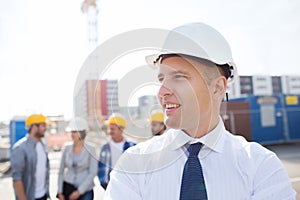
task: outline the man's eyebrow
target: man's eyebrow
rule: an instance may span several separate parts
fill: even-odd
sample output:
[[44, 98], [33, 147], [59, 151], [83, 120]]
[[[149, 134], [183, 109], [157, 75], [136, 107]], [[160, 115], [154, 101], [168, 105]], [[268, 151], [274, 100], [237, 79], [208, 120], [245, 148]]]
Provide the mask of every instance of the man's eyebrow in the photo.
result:
[[[187, 74], [189, 73], [183, 70], [173, 70], [174, 71], [167, 73], [170, 75], [183, 74]], [[157, 76], [157, 78], [160, 78], [164, 76], [164, 74], [163, 73], [159, 73]]]
[[169, 73], [172, 75], [177, 74], [187, 74], [187, 72], [183, 70], [175, 70]]

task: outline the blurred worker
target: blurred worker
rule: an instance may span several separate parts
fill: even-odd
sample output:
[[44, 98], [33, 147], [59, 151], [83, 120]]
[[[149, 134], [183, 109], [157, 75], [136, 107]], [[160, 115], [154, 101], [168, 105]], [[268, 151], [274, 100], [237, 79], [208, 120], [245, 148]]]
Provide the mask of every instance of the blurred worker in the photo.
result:
[[106, 123], [107, 123], [108, 129], [108, 133], [111, 137], [111, 138], [108, 143], [105, 144], [102, 148], [100, 152], [100, 158], [98, 166], [98, 177], [102, 187], [103, 187], [105, 190], [107, 186], [110, 178], [110, 173], [112, 169], [123, 152], [127, 149], [135, 144], [131, 142], [125, 140], [125, 138], [123, 134], [123, 132], [126, 127], [126, 121], [124, 117], [122, 115], [115, 113], [110, 116]]
[[220, 108], [228, 83], [236, 77], [235, 69], [229, 45], [223, 36], [213, 28], [203, 23], [192, 23], [180, 26], [169, 32], [163, 48], [165, 51], [147, 58], [147, 61], [159, 67], [158, 79], [161, 84], [158, 94], [160, 103], [166, 115], [165, 123], [170, 129], [160, 137], [154, 137], [129, 149], [120, 159], [115, 169], [111, 172], [110, 181], [105, 195], [105, 199], [121, 200], [128, 199], [142, 200], [161, 199], [173, 200], [177, 199], [184, 200], [190, 199], [199, 200], [239, 200], [243, 199], [260, 200], [265, 199], [280, 200], [287, 199], [291, 200], [296, 198], [296, 194], [292, 187], [289, 177], [276, 154], [256, 143], [247, 141], [242, 137], [231, 134], [226, 130], [220, 115]]
[[166, 125], [164, 123], [164, 113], [160, 110], [154, 110], [151, 115], [149, 120], [150, 122], [152, 134], [153, 136], [157, 136], [161, 135], [165, 132], [166, 128]]
[[97, 174], [97, 160], [95, 150], [95, 148], [85, 143], [84, 141], [87, 133], [88, 127], [87, 121], [79, 117], [76, 117], [72, 119], [71, 118], [68, 128], [71, 132], [73, 143], [64, 146], [64, 147], [60, 164], [58, 180], [58, 190], [57, 197], [61, 200], [93, 200], [94, 196], [93, 188], [94, 186], [94, 178]]
[[45, 136], [45, 133], [47, 129], [46, 117], [40, 114], [34, 114], [29, 116], [26, 120], [26, 128], [28, 129], [28, 133], [25, 137], [21, 139], [13, 146], [11, 158], [11, 164], [13, 183], [14, 188], [16, 197], [17, 200], [46, 200], [49, 196], [49, 164], [48, 155], [44, 144], [41, 139]]

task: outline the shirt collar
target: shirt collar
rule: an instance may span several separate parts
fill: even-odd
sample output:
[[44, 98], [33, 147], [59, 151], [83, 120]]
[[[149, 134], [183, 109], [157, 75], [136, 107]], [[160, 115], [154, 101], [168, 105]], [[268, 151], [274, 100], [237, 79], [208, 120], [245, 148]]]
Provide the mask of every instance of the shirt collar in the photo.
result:
[[29, 136], [29, 134], [26, 135], [28, 141], [30, 144], [34, 144], [34, 146], [37, 142]]
[[178, 130], [174, 131], [174, 134], [176, 134], [176, 137], [173, 143], [171, 143], [170, 148], [173, 150], [180, 148], [186, 144], [191, 144], [199, 142], [203, 144], [203, 148], [208, 148], [219, 153], [222, 152], [224, 141], [222, 136], [225, 130], [225, 128], [222, 120], [219, 116], [219, 121], [216, 127], [211, 131], [205, 135], [200, 138], [193, 138], [191, 137], [183, 131], [182, 130]]

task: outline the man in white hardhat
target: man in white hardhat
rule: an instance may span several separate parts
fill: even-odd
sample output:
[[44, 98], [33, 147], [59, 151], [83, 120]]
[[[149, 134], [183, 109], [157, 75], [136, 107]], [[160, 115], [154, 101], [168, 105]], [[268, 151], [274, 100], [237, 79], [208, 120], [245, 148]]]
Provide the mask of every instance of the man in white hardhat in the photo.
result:
[[253, 199], [259, 200], [264, 199], [280, 200], [285, 199], [295, 199], [296, 194], [292, 187], [290, 180], [277, 155], [256, 143], [247, 142], [243, 137], [234, 135], [226, 131], [220, 115], [220, 106], [226, 90], [227, 83], [233, 81], [236, 75], [236, 67], [233, 61], [230, 48], [226, 40], [218, 31], [203, 23], [193, 23], [180, 26], [170, 32], [160, 53], [146, 58], [148, 63], [159, 67], [158, 79], [161, 84], [158, 94], [159, 100], [165, 114], [165, 123], [170, 129], [160, 137], [155, 137], [128, 150], [121, 158], [116, 169], [111, 172], [111, 180], [108, 186], [105, 198], [117, 200], [122, 199], [181, 199], [230, 200]]

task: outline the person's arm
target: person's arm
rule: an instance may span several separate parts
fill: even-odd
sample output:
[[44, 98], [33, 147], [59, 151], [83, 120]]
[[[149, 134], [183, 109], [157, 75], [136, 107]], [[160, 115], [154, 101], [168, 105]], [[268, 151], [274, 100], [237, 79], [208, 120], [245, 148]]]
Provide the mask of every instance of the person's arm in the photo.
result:
[[65, 161], [66, 157], [67, 147], [64, 147], [62, 152], [62, 156], [60, 161], [60, 165], [58, 175], [58, 188], [57, 197], [61, 200], [63, 200], [64, 199], [62, 194], [63, 192], [63, 178], [65, 166]]
[[56, 197], [60, 200], [65, 200], [65, 199], [62, 193], [58, 193]]
[[110, 181], [108, 185], [107, 189], [105, 193], [104, 200], [141, 200], [143, 199], [139, 191], [138, 182], [137, 184], [139, 174], [128, 173], [117, 170], [113, 170], [110, 175]]
[[83, 181], [78, 187], [78, 190], [80, 194], [82, 194], [86, 192], [89, 188], [92, 183], [93, 183], [94, 179], [94, 178], [97, 174], [97, 162], [95, 150], [92, 146], [91, 148], [88, 148], [87, 153], [89, 157], [89, 163], [87, 165], [89, 166], [88, 170], [88, 174]]
[[146, 161], [144, 156], [139, 154], [139, 150], [129, 148], [129, 149], [122, 154], [113, 170], [111, 171], [110, 176], [110, 180], [105, 193], [104, 200], [143, 200], [142, 190], [143, 192], [143, 184], [145, 181], [145, 176], [144, 165]]
[[14, 180], [13, 182], [13, 186], [16, 193], [16, 196], [17, 194], [19, 200], [27, 200], [27, 199], [24, 188], [23, 183], [21, 180]]
[[106, 190], [108, 182], [109, 181], [107, 175], [106, 177], [107, 171], [109, 171], [110, 170], [108, 164], [108, 159], [109, 159], [107, 155], [110, 152], [105, 152], [109, 150], [105, 144], [101, 149], [100, 154], [100, 156], [98, 164], [98, 178], [100, 183], [104, 190]]
[[25, 155], [26, 157], [24, 150], [20, 147], [18, 146], [12, 150], [11, 161], [11, 165], [13, 182], [13, 186], [16, 194], [19, 200], [26, 200], [27, 198], [25, 192], [24, 186], [22, 180], [23, 174], [24, 176], [25, 162]]
[[281, 162], [277, 156], [273, 153], [269, 153], [261, 160], [256, 171], [254, 175], [254, 179], [253, 190], [251, 199], [254, 200], [266, 199], [279, 200], [296, 200], [296, 193], [293, 188], [289, 177]]

